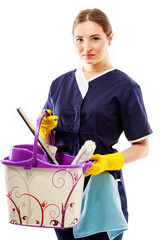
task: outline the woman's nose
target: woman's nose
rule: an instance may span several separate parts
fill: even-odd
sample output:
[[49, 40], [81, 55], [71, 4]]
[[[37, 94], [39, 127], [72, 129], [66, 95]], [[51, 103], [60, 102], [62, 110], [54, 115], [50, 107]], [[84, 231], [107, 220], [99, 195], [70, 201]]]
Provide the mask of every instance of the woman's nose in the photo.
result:
[[92, 49], [92, 47], [89, 41], [84, 41], [84, 47], [83, 47], [85, 52], [90, 52]]

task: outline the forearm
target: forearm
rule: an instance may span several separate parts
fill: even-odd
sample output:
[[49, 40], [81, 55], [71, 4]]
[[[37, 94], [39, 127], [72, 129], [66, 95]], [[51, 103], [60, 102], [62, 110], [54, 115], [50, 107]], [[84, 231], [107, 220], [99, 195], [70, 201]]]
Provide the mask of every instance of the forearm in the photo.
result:
[[44, 142], [49, 145], [52, 145], [51, 135], [50, 133], [46, 139], [44, 139]]
[[101, 174], [100, 173], [104, 171], [109, 171], [120, 170], [124, 165], [124, 163], [129, 163], [137, 160], [146, 156], [147, 156], [149, 149], [149, 140], [147, 139], [134, 143], [132, 143], [132, 146], [124, 151], [111, 154], [101, 155], [102, 154], [97, 154], [93, 155], [90, 159], [94, 161], [94, 165], [88, 168], [87, 172], [86, 172], [85, 176]]
[[127, 149], [123, 151], [122, 152], [124, 158], [125, 164], [132, 162], [145, 157], [148, 155], [149, 149], [149, 140], [148, 138], [143, 140], [142, 140], [138, 142], [132, 143], [132, 146]]

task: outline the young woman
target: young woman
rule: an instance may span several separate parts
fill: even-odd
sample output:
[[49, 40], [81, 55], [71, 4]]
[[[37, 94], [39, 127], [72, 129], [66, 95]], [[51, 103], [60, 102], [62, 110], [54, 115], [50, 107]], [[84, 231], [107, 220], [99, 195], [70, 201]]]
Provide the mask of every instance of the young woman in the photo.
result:
[[[149, 150], [149, 142], [148, 137], [152, 132], [148, 122], [141, 91], [140, 86], [126, 74], [111, 65], [107, 51], [112, 42], [113, 36], [112, 28], [107, 16], [100, 9], [88, 9], [79, 13], [73, 24], [73, 41], [77, 54], [84, 63], [83, 67], [69, 72], [62, 75], [52, 82], [47, 101], [44, 107], [46, 109], [50, 109], [54, 115], [58, 116], [58, 124], [55, 130], [56, 145], [67, 144], [69, 147], [69, 154], [76, 155], [79, 150], [86, 140], [93, 140], [96, 144], [95, 155], [91, 156], [94, 161], [94, 165], [87, 170], [86, 177], [86, 185], [89, 180], [89, 175], [96, 175], [108, 170], [113, 175], [115, 179], [119, 179], [118, 183], [118, 187], [121, 200], [121, 204], [124, 216], [128, 221], [127, 203], [122, 172], [123, 165], [137, 160], [146, 156]], [[41, 129], [41, 136], [46, 139], [47, 143], [51, 144], [49, 132], [56, 124], [54, 117], [50, 116]], [[129, 148], [120, 153], [113, 147], [117, 142], [123, 131], [126, 137], [131, 144]], [[55, 229], [58, 239], [65, 240], [75, 240], [72, 229], [65, 230]], [[106, 232], [101, 232], [88, 237], [80, 238], [85, 240], [93, 239], [100, 240], [105, 239], [109, 239]], [[122, 240], [122, 234], [115, 238], [117, 240]]]

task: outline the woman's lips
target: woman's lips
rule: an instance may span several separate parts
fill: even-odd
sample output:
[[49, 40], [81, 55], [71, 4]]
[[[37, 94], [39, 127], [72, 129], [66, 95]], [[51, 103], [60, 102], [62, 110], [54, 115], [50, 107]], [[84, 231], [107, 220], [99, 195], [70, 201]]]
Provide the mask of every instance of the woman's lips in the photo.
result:
[[95, 56], [94, 54], [84, 54], [83, 56], [86, 58], [91, 58]]

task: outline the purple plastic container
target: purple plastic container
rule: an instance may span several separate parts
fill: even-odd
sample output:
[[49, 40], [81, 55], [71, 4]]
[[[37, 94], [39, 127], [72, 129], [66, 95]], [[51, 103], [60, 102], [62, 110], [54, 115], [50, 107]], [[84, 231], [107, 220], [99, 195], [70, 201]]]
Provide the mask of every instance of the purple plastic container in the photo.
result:
[[5, 171], [7, 195], [9, 219], [10, 223], [29, 226], [63, 228], [69, 228], [78, 224], [79, 222], [84, 182], [84, 175], [88, 167], [92, 165], [93, 163], [89, 161], [78, 165], [71, 165], [71, 164], [75, 157], [62, 153], [56, 153], [56, 158], [60, 165], [56, 165], [51, 163], [47, 155], [42, 148], [37, 144], [40, 125], [43, 117], [49, 114], [45, 111], [42, 111], [41, 115], [38, 120], [35, 134], [34, 145], [24, 144], [11, 147], [9, 157], [5, 158], [2, 162], [5, 166]]

